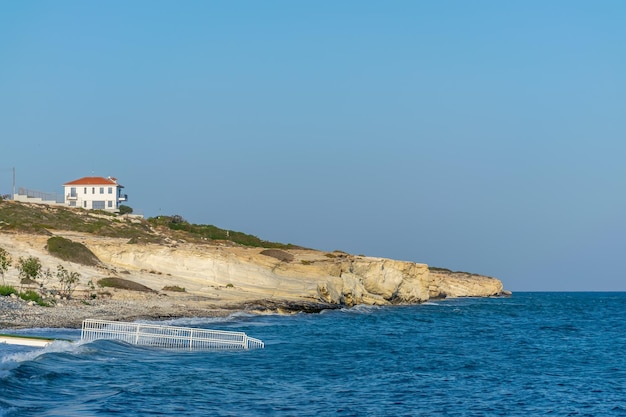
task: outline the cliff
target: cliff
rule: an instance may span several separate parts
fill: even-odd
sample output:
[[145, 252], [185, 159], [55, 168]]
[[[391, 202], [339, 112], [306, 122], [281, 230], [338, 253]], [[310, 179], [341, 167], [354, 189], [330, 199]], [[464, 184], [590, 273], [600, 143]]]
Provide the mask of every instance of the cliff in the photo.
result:
[[[165, 244], [131, 244], [125, 239], [101, 237], [83, 233], [63, 231], [50, 231], [55, 234], [83, 244], [97, 256], [102, 263], [95, 267], [63, 262], [49, 254], [46, 249], [47, 236], [0, 233], [0, 245], [14, 258], [33, 256], [40, 258], [44, 269], [54, 270], [58, 264], [68, 265], [67, 269], [81, 273], [77, 294], [90, 292], [89, 282], [94, 283], [104, 277], [115, 277], [136, 282], [159, 293], [168, 293], [164, 288], [176, 286], [186, 289], [184, 294], [168, 294], [172, 296], [209, 300], [214, 303], [244, 303], [259, 300], [307, 304], [323, 304], [351, 306], [358, 304], [379, 305], [421, 303], [432, 298], [451, 297], [483, 297], [503, 294], [502, 283], [496, 279], [467, 274], [463, 275], [431, 271], [426, 264], [352, 255], [341, 252], [326, 252], [304, 249], [268, 249], [180, 242]], [[6, 283], [18, 284], [17, 270], [7, 272]], [[115, 291], [108, 296], [129, 297], [127, 292]]]
[[[68, 271], [80, 274], [74, 297], [89, 300], [116, 299], [120, 300], [157, 299], [152, 308], [161, 312], [163, 305], [170, 303], [176, 315], [193, 304], [198, 308], [256, 306], [266, 309], [315, 310], [362, 304], [377, 305], [421, 303], [433, 298], [454, 297], [484, 297], [504, 294], [502, 283], [498, 279], [439, 269], [431, 269], [425, 264], [381, 258], [351, 255], [340, 251], [326, 252], [266, 241], [240, 232], [226, 231], [210, 225], [192, 225], [179, 216], [162, 216], [147, 220], [78, 209], [0, 201], [0, 245], [14, 261], [3, 278], [5, 284], [23, 288], [16, 264], [19, 258], [35, 257], [41, 261], [42, 273], [33, 287], [46, 296], [59, 296], [60, 280], [54, 283], [54, 272], [60, 264]], [[71, 253], [51, 255], [48, 245], [51, 241], [61, 245], [68, 242], [72, 248], [65, 251], [85, 250], [90, 257], [97, 256], [95, 263], [72, 258]], [[112, 287], [103, 283], [105, 277], [119, 285]], [[47, 240], [53, 235], [70, 240], [59, 239]]]

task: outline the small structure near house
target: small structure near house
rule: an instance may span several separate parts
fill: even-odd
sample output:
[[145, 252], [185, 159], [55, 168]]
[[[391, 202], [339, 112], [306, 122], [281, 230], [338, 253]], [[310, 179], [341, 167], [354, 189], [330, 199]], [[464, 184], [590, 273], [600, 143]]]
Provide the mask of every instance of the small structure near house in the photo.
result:
[[122, 194], [123, 186], [117, 183], [117, 179], [110, 177], [85, 177], [63, 184], [65, 191], [65, 205], [71, 207], [78, 207], [86, 209], [104, 210], [115, 212], [119, 211], [119, 204], [128, 201], [128, 194]]

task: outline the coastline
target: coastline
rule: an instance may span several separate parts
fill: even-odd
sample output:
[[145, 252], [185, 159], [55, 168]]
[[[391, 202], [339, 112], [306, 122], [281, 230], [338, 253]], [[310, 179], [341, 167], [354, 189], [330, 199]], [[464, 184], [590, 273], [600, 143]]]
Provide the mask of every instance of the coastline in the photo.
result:
[[[154, 320], [190, 317], [222, 317], [236, 312], [273, 313], [316, 312], [359, 305], [403, 305], [420, 304], [432, 299], [467, 297], [488, 297], [506, 294], [499, 278], [429, 267], [423, 263], [351, 254], [341, 251], [328, 252], [294, 246], [284, 246], [280, 249], [241, 245], [231, 241], [214, 240], [136, 219], [111, 217], [96, 213], [16, 203], [3, 204], [8, 222], [0, 222], [0, 248], [3, 254], [2, 291], [0, 298], [0, 329], [35, 328], [78, 328], [86, 318], [123, 321], [146, 319]], [[25, 275], [22, 264], [28, 260], [37, 271]], [[99, 235], [83, 229], [96, 223], [102, 229]], [[31, 228], [42, 219], [48, 221], [45, 230]]]
[[180, 297], [167, 297], [160, 294], [139, 299], [97, 299], [93, 300], [75, 299], [60, 301], [55, 305], [49, 307], [41, 306], [10, 297], [0, 297], [0, 331], [6, 329], [45, 328], [80, 328], [84, 319], [93, 318], [118, 321], [153, 320], [163, 320], [179, 318], [206, 317], [224, 317], [237, 312], [292, 314], [298, 312], [316, 313], [326, 309], [336, 309], [344, 306], [304, 300], [271, 300], [267, 299], [231, 301], [223, 300], [210, 300], [192, 296]]

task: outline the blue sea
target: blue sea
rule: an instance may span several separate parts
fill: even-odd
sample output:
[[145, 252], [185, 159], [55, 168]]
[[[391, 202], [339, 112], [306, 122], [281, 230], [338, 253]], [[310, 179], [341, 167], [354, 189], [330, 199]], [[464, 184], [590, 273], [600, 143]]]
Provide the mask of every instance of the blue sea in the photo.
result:
[[[274, 315], [235, 314], [226, 318], [174, 320], [166, 323], [183, 326], [242, 331], [265, 342], [265, 349], [209, 352], [167, 351], [102, 340], [89, 343], [56, 342], [47, 349], [0, 345], [0, 416], [470, 416], [626, 416], [626, 293], [517, 293], [508, 298], [475, 298], [444, 300], [412, 306], [357, 307], [314, 314]], [[80, 340], [79, 329], [27, 329], [16, 333]]]

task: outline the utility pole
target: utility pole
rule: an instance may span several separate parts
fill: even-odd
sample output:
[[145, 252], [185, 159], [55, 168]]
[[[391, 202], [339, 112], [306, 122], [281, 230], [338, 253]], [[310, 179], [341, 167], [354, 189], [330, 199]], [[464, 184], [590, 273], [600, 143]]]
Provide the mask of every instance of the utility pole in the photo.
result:
[[12, 170], [12, 200], [15, 200], [15, 167], [13, 167]]

